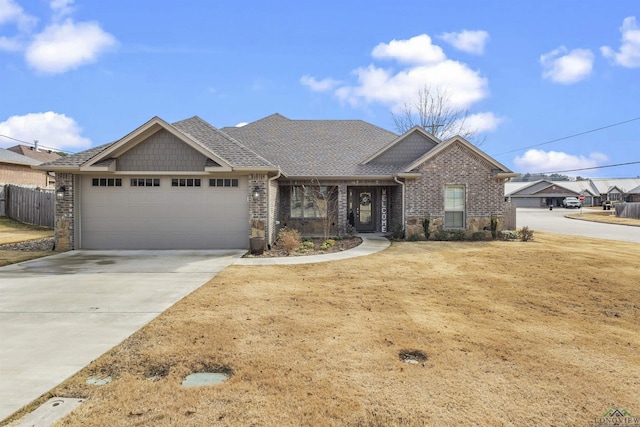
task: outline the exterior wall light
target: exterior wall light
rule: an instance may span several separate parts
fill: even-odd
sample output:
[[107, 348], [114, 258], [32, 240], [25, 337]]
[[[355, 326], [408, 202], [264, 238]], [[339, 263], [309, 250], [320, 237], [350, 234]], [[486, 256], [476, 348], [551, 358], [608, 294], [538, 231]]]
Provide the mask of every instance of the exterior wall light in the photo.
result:
[[60, 186], [56, 191], [56, 198], [60, 200], [64, 198], [66, 190], [66, 187], [64, 186]]
[[253, 190], [252, 196], [254, 201], [258, 201], [260, 198], [260, 196], [261, 190], [259, 186], [255, 186]]

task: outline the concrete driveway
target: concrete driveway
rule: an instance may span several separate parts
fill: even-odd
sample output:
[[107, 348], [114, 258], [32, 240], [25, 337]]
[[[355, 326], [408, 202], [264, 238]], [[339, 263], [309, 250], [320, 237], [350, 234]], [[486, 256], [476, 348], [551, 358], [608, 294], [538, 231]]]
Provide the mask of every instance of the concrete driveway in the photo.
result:
[[534, 231], [541, 231], [554, 233], [630, 242], [640, 243], [640, 227], [612, 224], [599, 223], [574, 219], [566, 218], [565, 215], [579, 213], [580, 209], [574, 209], [554, 208], [551, 212], [549, 209], [535, 208], [517, 208], [517, 212], [516, 217], [517, 227], [527, 226]]
[[169, 307], [208, 281], [227, 266], [234, 263], [246, 251], [74, 251], [0, 268], [0, 421], [59, 384], [129, 336]]

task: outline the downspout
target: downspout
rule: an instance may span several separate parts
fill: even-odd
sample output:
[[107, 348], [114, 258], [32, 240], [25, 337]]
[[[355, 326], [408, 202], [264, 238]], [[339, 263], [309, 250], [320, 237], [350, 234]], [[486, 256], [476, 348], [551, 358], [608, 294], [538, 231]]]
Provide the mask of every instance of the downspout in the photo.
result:
[[401, 185], [402, 189], [402, 228], [403, 232], [406, 232], [405, 225], [405, 183], [401, 181], [399, 181], [397, 176], [393, 176], [395, 182]]
[[[268, 205], [267, 207], [268, 211], [268, 217], [269, 215], [270, 208], [269, 206], [271, 194], [271, 186], [272, 182], [279, 178], [281, 175], [281, 171], [279, 167], [277, 173], [275, 176], [268, 179], [267, 195]], [[266, 242], [269, 247], [271, 246], [274, 229], [273, 225], [274, 227], [276, 220], [275, 218], [269, 221], [269, 232], [268, 241]]]

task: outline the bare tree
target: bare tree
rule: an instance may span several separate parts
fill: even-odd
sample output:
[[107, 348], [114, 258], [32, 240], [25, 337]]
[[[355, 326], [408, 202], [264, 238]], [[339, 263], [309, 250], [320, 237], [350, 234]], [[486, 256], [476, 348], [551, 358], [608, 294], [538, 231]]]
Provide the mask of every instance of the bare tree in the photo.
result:
[[311, 195], [318, 217], [321, 218], [323, 229], [323, 237], [325, 240], [331, 237], [331, 226], [336, 223], [337, 215], [337, 208], [338, 186], [324, 186], [320, 185], [320, 182], [317, 178], [312, 180]]
[[404, 133], [417, 125], [421, 127], [439, 139], [443, 140], [458, 135], [478, 146], [484, 143], [485, 138], [478, 137], [478, 129], [469, 129], [467, 121], [470, 111], [453, 107], [449, 96], [446, 90], [435, 89], [426, 85], [418, 91], [415, 102], [404, 104], [404, 110], [400, 115], [392, 114], [396, 130], [400, 133]]

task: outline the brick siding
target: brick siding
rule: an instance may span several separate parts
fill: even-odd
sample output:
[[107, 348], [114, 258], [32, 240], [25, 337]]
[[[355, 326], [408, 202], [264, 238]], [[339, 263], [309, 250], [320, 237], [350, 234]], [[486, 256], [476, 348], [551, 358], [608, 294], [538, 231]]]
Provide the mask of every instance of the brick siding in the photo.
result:
[[50, 181], [47, 176], [46, 172], [32, 169], [30, 166], [5, 163], [0, 163], [0, 183], [22, 185], [31, 185], [43, 187], [48, 186]]
[[443, 228], [444, 216], [444, 202], [445, 186], [450, 185], [463, 185], [465, 189], [465, 209], [466, 229], [470, 231], [477, 231], [490, 226], [490, 219], [492, 215], [498, 218], [500, 228], [504, 212], [504, 181], [493, 177], [493, 166], [488, 162], [460, 143], [455, 143], [418, 168], [423, 175], [417, 180], [406, 179], [406, 198], [407, 236], [416, 233], [422, 233], [422, 221], [428, 214], [431, 219], [431, 226], [434, 230]]

